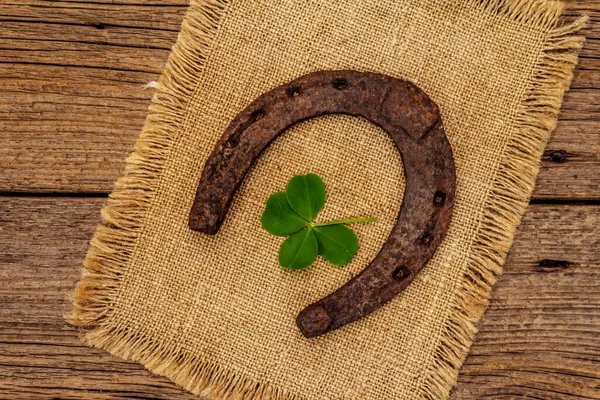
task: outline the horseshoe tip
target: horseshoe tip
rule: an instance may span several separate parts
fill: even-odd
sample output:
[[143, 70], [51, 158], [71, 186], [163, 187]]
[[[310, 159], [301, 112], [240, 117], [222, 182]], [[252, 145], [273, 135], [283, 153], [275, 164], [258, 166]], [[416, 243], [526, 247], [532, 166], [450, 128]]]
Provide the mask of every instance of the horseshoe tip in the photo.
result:
[[325, 309], [320, 305], [315, 303], [307, 307], [299, 313], [296, 319], [296, 323], [303, 335], [307, 338], [315, 337], [327, 332], [329, 327], [330, 327], [331, 321], [330, 317]]
[[195, 218], [195, 215], [190, 215], [188, 225], [191, 230], [198, 232], [204, 233], [210, 235], [215, 235], [219, 230], [219, 225], [211, 224], [207, 223], [201, 219]]
[[[190, 212], [188, 221], [188, 225], [191, 230], [211, 235], [215, 235], [219, 230], [222, 224], [224, 216], [223, 209], [219, 201], [207, 201], [205, 197], [199, 197], [197, 195]], [[205, 195], [206, 191], [199, 189], [200, 195]]]

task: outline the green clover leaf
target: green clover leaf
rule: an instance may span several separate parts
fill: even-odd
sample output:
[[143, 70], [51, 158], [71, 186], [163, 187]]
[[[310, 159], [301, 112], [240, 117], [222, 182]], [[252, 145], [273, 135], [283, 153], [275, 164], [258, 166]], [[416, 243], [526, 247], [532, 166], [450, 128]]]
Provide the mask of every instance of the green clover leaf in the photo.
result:
[[325, 204], [326, 196], [325, 186], [320, 177], [315, 174], [309, 174], [305, 175], [298, 175], [291, 178], [286, 187], [286, 191], [287, 199], [291, 208], [308, 221], [313, 221]]
[[320, 254], [328, 261], [334, 265], [341, 266], [347, 264], [351, 261], [358, 250], [358, 239], [354, 231], [341, 224], [334, 224], [326, 226], [317, 226], [313, 227], [314, 232], [317, 240]]
[[267, 201], [265, 210], [262, 215], [261, 220], [262, 227], [271, 234], [277, 236], [287, 236], [297, 232], [303, 228], [309, 225], [309, 222], [296, 213], [291, 207], [288, 202], [287, 197], [285, 192], [277, 192], [270, 197]]
[[282, 267], [296, 270], [300, 270], [305, 268], [312, 264], [316, 260], [318, 253], [318, 247], [317, 240], [311, 228], [307, 227], [293, 234], [286, 239], [281, 246], [279, 254], [279, 262]]
[[358, 239], [355, 232], [342, 224], [362, 222], [374, 222], [377, 218], [354, 218], [318, 223], [312, 222], [322, 209], [326, 200], [326, 193], [325, 186], [320, 177], [314, 174], [293, 176], [288, 183], [285, 192], [277, 192], [268, 198], [264, 212], [261, 217], [261, 224], [266, 231], [275, 236], [289, 236], [280, 247], [279, 258], [280, 265], [284, 268], [295, 270], [300, 270], [308, 267], [315, 261], [319, 253], [329, 262], [339, 266], [349, 264], [358, 250]]

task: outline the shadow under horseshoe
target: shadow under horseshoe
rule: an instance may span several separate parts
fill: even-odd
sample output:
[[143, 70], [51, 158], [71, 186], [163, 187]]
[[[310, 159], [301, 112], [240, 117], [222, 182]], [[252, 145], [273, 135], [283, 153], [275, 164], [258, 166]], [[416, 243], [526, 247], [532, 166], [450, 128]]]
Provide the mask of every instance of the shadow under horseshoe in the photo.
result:
[[224, 219], [234, 195], [253, 163], [273, 140], [291, 126], [301, 121], [327, 114], [345, 114], [362, 117], [381, 127], [394, 141], [402, 157], [406, 182], [404, 195], [397, 222], [388, 238], [375, 258], [363, 271], [332, 293], [302, 310], [295, 321], [305, 337], [315, 337], [354, 321], [374, 311], [393, 298], [408, 285], [431, 258], [442, 241], [450, 223], [455, 197], [455, 168], [451, 147], [444, 131], [438, 107], [427, 95], [412, 83], [382, 74], [349, 70], [334, 71], [320, 71], [305, 75], [287, 84], [278, 87], [260, 96], [233, 119], [205, 164], [190, 215], [189, 224], [191, 229], [213, 235], [217, 233]]

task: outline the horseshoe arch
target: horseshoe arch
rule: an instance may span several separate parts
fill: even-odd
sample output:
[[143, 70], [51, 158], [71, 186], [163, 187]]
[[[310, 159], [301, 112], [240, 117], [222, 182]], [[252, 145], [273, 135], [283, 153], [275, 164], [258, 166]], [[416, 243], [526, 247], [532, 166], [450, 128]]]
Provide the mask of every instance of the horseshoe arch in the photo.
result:
[[206, 162], [204, 167], [190, 214], [189, 225], [191, 229], [213, 235], [217, 233], [224, 219], [234, 195], [253, 163], [273, 140], [288, 128], [300, 121], [327, 114], [345, 114], [362, 117], [381, 127], [392, 138], [402, 157], [406, 182], [403, 200], [397, 221], [390, 235], [375, 258], [363, 271], [332, 293], [302, 310], [295, 320], [304, 337], [315, 337], [352, 322], [376, 310], [403, 290], [431, 258], [442, 241], [449, 225], [455, 198], [455, 169], [451, 147], [445, 134], [437, 105], [423, 92], [410, 82], [377, 73], [341, 70], [315, 72], [278, 87], [260, 96], [233, 119]]

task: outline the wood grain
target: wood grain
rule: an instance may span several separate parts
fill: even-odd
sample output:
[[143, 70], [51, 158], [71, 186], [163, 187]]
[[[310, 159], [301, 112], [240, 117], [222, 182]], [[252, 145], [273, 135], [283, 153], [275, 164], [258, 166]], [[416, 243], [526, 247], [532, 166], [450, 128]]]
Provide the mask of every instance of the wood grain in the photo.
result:
[[452, 399], [515, 398], [554, 399], [576, 398], [600, 399], [600, 285], [600, 230], [599, 226], [600, 206], [578, 206], [536, 205], [529, 208], [515, 240], [502, 275], [494, 288], [489, 307], [482, 319], [479, 332], [469, 355], [459, 374], [459, 382]]
[[[125, 156], [130, 152], [143, 123], [152, 90], [144, 89], [144, 84], [157, 79], [174, 41], [185, 9], [185, 0], [173, 0], [150, 3], [139, 0], [50, 1], [34, 0], [5, 0], [0, 5], [0, 137], [3, 145], [0, 149], [0, 192], [59, 192], [108, 193], [123, 169]], [[588, 36], [570, 93], [566, 96], [560, 124], [548, 146], [534, 195], [535, 199], [600, 199], [600, 136], [597, 129], [600, 119], [600, 1], [577, 1], [569, 4], [571, 15], [584, 12], [592, 16]]]
[[[600, 253], [600, 206], [532, 205], [527, 213], [506, 265], [505, 272], [494, 289], [491, 302], [472, 350], [459, 376], [460, 381], [453, 399], [507, 398], [511, 397], [554, 399], [577, 398], [600, 399], [600, 371], [597, 367], [600, 362]], [[193, 399], [166, 379], [153, 376], [136, 363], [122, 361], [104, 352], [83, 346], [78, 339], [78, 332], [64, 322], [62, 316], [69, 309], [68, 296], [80, 274], [80, 265], [99, 216], [103, 198], [39, 197], [5, 197], [0, 204], [0, 243], [1, 253], [0, 318], [0, 398], [122, 399], [127, 398]]]
[[[157, 79], [174, 41], [186, 6], [185, 0], [1, 0], [0, 5], [0, 232], [0, 399], [194, 399], [165, 378], [153, 376], [136, 363], [119, 360], [106, 352], [82, 346], [76, 330], [66, 324], [61, 316], [69, 309], [67, 298], [79, 276], [81, 263], [99, 215], [99, 209], [123, 167], [124, 160], [142, 126], [152, 91], [143, 86]], [[559, 125], [545, 152], [532, 207], [527, 212], [478, 333], [451, 399], [600, 399], [600, 204], [600, 0], [574, 0], [569, 2], [569, 14], [587, 13], [591, 17], [585, 44], [570, 92], [566, 96]]]
[[3, 144], [0, 148], [0, 191], [49, 192], [108, 192], [123, 168], [124, 158], [130, 151], [143, 123], [153, 90], [144, 89], [144, 85], [157, 79], [175, 40], [185, 8], [184, 1], [141, 5], [104, 2], [5, 1], [0, 3], [0, 136]]
[[86, 347], [79, 340], [78, 331], [64, 322], [63, 314], [69, 311], [68, 298], [79, 276], [81, 263], [99, 217], [99, 210], [104, 198], [21, 198], [7, 197], [0, 204], [0, 266], [0, 305], [0, 398], [5, 399], [115, 399], [134, 398], [191, 399], [195, 397], [185, 393], [166, 379], [153, 376], [136, 363], [123, 361], [103, 351]]

